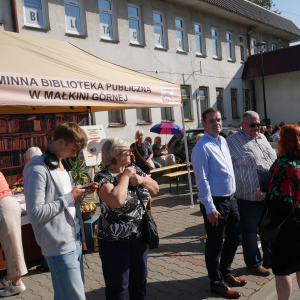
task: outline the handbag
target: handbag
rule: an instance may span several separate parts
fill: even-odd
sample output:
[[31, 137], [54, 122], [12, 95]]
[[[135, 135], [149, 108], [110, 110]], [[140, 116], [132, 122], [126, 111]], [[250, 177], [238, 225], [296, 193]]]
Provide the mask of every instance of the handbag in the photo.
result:
[[158, 248], [159, 242], [159, 237], [156, 223], [155, 223], [154, 219], [147, 209], [145, 207], [141, 197], [140, 192], [136, 186], [135, 190], [141, 205], [142, 206], [145, 213], [144, 213], [142, 221], [146, 239], [149, 249], [153, 249]]
[[[155, 166], [153, 161], [151, 159], [149, 163], [148, 164], [148, 166], [150, 171], [156, 168], [155, 167]], [[146, 161], [141, 155], [138, 151], [136, 146], [136, 142], [135, 145], [135, 149], [137, 153], [144, 162]]]
[[265, 215], [262, 219], [259, 225], [258, 234], [267, 241], [271, 243], [275, 243], [278, 236], [281, 230], [283, 224], [285, 223], [286, 219], [279, 225], [274, 227], [271, 220], [271, 214], [268, 208]]

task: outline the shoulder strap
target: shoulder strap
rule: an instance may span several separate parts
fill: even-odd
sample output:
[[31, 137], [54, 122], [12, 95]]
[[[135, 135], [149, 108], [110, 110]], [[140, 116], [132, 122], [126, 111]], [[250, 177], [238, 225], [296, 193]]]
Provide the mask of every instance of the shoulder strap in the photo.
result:
[[141, 155], [138, 150], [136, 146], [136, 142], [135, 144], [135, 147], [136, 151], [142, 160], [145, 161], [145, 160]]
[[142, 200], [140, 192], [138, 188], [138, 186], [137, 186], [134, 188], [135, 190], [141, 205], [143, 208], [145, 212], [146, 210], [146, 208]]

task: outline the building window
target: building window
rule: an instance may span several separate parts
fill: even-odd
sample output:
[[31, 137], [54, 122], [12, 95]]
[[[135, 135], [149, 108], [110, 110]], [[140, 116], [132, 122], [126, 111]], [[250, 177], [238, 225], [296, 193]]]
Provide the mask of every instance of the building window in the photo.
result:
[[257, 53], [256, 40], [257, 39], [251, 39], [251, 55], [253, 55]]
[[218, 89], [220, 88], [216, 89], [216, 94], [217, 104], [217, 108], [221, 113], [223, 119], [225, 116], [224, 112], [223, 95], [223, 89]]
[[214, 57], [218, 58], [219, 56], [218, 38], [218, 30], [213, 28], [212, 29], [212, 37], [213, 53], [213, 57]]
[[238, 114], [238, 110], [237, 95], [237, 90], [235, 89], [231, 89], [231, 100], [232, 114], [232, 118], [239, 118]]
[[130, 43], [135, 44], [142, 44], [141, 27], [140, 7], [135, 5], [130, 4], [129, 6], [128, 4], [128, 11], [129, 29], [130, 39]]
[[124, 110], [113, 110], [108, 112], [109, 120], [109, 124], [112, 125], [118, 125], [125, 124], [125, 121]]
[[243, 98], [244, 96], [244, 111], [246, 111], [251, 110], [251, 106], [250, 93], [249, 89], [244, 89]]
[[108, 0], [98, 0], [99, 15], [100, 21], [100, 34], [102, 39], [114, 40], [114, 37], [113, 18], [113, 12], [112, 1]]
[[276, 44], [272, 44], [272, 50], [276, 50], [277, 48]]
[[137, 115], [137, 122], [140, 123], [149, 123], [151, 122], [150, 109], [148, 108], [143, 108], [141, 109], [136, 109]]
[[204, 55], [203, 54], [203, 44], [202, 39], [202, 25], [198, 23], [196, 23], [194, 24], [195, 36], [196, 50], [196, 54]]
[[267, 43], [263, 41], [261, 41], [267, 44], [265, 44], [261, 46], [262, 48], [262, 52], [264, 52], [268, 51], [268, 48]]
[[155, 12], [154, 10], [153, 15], [154, 24], [155, 42], [155, 46], [159, 48], [165, 48], [166, 46], [165, 39], [164, 20], [163, 14], [159, 12]]
[[45, 2], [42, 0], [24, 0], [24, 15], [25, 25], [33, 27], [44, 28], [46, 28], [46, 11]]
[[82, 15], [82, 11], [81, 0], [65, 0], [65, 11], [66, 29], [67, 33], [75, 34], [78, 35], [82, 35], [84, 34], [83, 29]]
[[208, 110], [208, 103], [207, 92], [207, 88], [199, 88], [200, 104], [201, 109], [201, 113], [203, 113], [207, 108]]
[[244, 36], [240, 36], [239, 39], [240, 37], [240, 49], [241, 61], [244, 62], [245, 60], [245, 43]]
[[4, 23], [3, 14], [4, 13], [3, 8], [3, 2], [4, 1], [0, 0], [0, 24], [3, 23]]
[[177, 43], [177, 50], [181, 51], [185, 51], [186, 47], [185, 48], [184, 31], [184, 23], [183, 19], [177, 18], [175, 18], [176, 33]]
[[188, 86], [181, 86], [181, 92], [182, 102], [184, 114], [184, 119], [187, 120], [192, 120], [191, 108], [190, 97], [190, 87]]
[[161, 108], [161, 120], [164, 121], [173, 121], [173, 115], [172, 108], [168, 107], [164, 108]]
[[233, 60], [233, 49], [232, 40], [232, 36], [231, 32], [226, 32], [227, 49], [228, 59], [229, 60]]

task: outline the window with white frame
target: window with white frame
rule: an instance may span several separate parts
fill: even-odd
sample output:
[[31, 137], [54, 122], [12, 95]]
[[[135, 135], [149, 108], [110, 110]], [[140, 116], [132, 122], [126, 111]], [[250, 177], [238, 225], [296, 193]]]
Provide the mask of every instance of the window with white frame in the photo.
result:
[[181, 51], [185, 51], [186, 49], [185, 45], [184, 30], [184, 20], [180, 18], [175, 18], [176, 33], [177, 45], [177, 50]]
[[113, 16], [113, 9], [112, 5], [113, 5], [111, 0], [98, 0], [99, 17], [100, 21], [100, 34], [102, 39], [114, 40]]
[[272, 50], [276, 50], [277, 49], [277, 45], [276, 44], [272, 44]]
[[216, 91], [217, 108], [221, 113], [223, 119], [225, 116], [224, 111], [223, 94], [223, 89], [219, 88], [217, 88]]
[[202, 29], [202, 25], [198, 23], [194, 23], [195, 38], [196, 48], [196, 54], [204, 55], [203, 54], [203, 46]]
[[241, 61], [244, 62], [245, 60], [245, 41], [244, 36], [239, 35], [241, 36], [239, 37], [240, 41], [240, 49]]
[[165, 48], [166, 46], [165, 38], [164, 21], [164, 17], [163, 13], [154, 11], [153, 14], [154, 25], [155, 41], [155, 46], [161, 48]]
[[213, 27], [211, 31], [212, 33], [212, 39], [213, 53], [213, 57], [219, 58], [217, 57], [219, 57], [219, 53], [218, 38], [218, 30], [214, 28]]
[[135, 5], [130, 4], [129, 6], [128, 4], [128, 14], [129, 26], [130, 42], [134, 44], [142, 44], [141, 24], [141, 18], [140, 11], [140, 7]]
[[182, 102], [184, 114], [184, 119], [187, 120], [191, 120], [192, 118], [191, 110], [190, 95], [190, 87], [188, 86], [181, 86], [181, 92]]
[[243, 92], [244, 107], [244, 111], [252, 110], [251, 109], [251, 104], [250, 93], [249, 89], [244, 89]]
[[233, 60], [233, 52], [232, 37], [232, 33], [230, 32], [226, 32], [227, 49], [228, 59], [229, 60]]
[[46, 6], [44, 0], [25, 0], [23, 1], [24, 5], [24, 15], [25, 25], [33, 27], [42, 28], [46, 28]]
[[251, 38], [251, 55], [253, 55], [257, 53], [256, 40], [256, 39]]
[[108, 112], [109, 120], [109, 124], [112, 125], [120, 125], [125, 124], [125, 121], [124, 110], [113, 110]]
[[166, 108], [161, 108], [161, 120], [164, 121], [173, 121], [174, 117], [173, 119], [173, 113], [172, 108], [168, 107], [164, 107]]
[[268, 51], [268, 46], [266, 42], [263, 41], [261, 42], [266, 43], [260, 47], [262, 47], [262, 52], [264, 52]]
[[240, 117], [238, 115], [238, 111], [237, 94], [237, 90], [235, 89], [231, 89], [231, 102], [232, 114], [232, 118], [236, 118]]
[[149, 123], [151, 122], [150, 109], [148, 108], [142, 108], [140, 109], [136, 109], [137, 115], [137, 122], [140, 123]]
[[199, 92], [200, 102], [201, 111], [202, 113], [206, 110], [207, 110], [209, 106], [208, 105], [207, 88], [205, 87], [201, 87], [203, 88], [199, 88]]
[[84, 34], [82, 17], [82, 8], [81, 1], [83, 0], [64, 0], [65, 4], [65, 13], [66, 29], [67, 33], [70, 33], [78, 35], [82, 35]]

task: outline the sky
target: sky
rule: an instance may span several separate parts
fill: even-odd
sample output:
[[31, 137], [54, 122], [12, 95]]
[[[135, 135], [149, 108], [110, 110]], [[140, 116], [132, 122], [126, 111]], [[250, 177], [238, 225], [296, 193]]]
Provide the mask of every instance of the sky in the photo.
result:
[[[300, 28], [300, 0], [273, 0], [273, 2], [275, 5], [275, 7], [274, 8], [282, 12], [280, 14], [292, 20], [295, 25], [299, 28]], [[291, 44], [291, 45], [300, 44], [300, 42], [299, 42]]]

